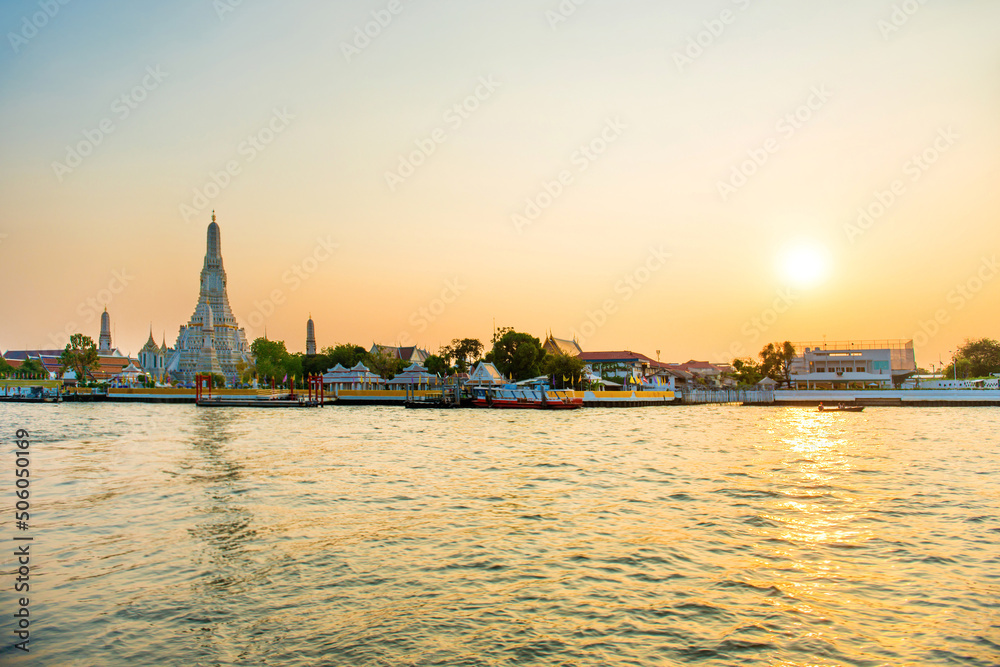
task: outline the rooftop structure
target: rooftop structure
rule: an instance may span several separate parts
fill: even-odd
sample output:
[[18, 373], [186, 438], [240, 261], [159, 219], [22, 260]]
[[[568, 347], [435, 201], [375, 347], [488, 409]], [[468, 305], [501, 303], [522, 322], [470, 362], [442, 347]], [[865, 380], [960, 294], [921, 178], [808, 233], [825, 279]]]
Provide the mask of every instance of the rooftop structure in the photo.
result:
[[576, 340], [559, 339], [552, 336], [551, 331], [543, 343], [542, 349], [551, 354], [561, 354], [571, 356], [578, 356], [584, 352]]
[[418, 364], [414, 363], [386, 383], [389, 387], [397, 385], [415, 387], [426, 387], [430, 385], [435, 385], [440, 383], [439, 377], [428, 372], [426, 368]]
[[149, 338], [138, 354], [138, 365], [155, 381], [161, 383], [165, 381], [165, 364], [169, 351], [165, 343], [165, 339], [162, 346], [156, 344], [152, 332], [150, 328]]
[[494, 364], [486, 362], [480, 361], [470, 375], [466, 384], [474, 386], [501, 386], [507, 383], [507, 381]]
[[416, 346], [402, 347], [389, 346], [374, 344], [368, 354], [383, 354], [391, 358], [401, 359], [406, 362], [411, 363], [423, 364], [430, 355], [430, 353]]

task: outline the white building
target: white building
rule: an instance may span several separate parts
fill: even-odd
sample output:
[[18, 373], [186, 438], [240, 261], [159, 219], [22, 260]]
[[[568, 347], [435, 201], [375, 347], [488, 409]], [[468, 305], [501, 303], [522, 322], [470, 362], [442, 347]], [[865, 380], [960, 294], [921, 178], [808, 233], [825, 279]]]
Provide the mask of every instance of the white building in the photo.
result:
[[794, 389], [888, 389], [901, 384], [916, 372], [916, 366], [912, 341], [858, 341], [819, 346], [808, 344], [796, 344], [796, 350], [801, 350], [801, 355], [793, 362], [790, 375]]

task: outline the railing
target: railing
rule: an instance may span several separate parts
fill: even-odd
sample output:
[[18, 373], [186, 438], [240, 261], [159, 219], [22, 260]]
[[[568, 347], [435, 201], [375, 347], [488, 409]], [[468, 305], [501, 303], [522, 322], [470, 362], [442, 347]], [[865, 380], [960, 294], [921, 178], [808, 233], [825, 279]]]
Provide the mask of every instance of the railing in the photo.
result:
[[885, 339], [881, 340], [859, 340], [837, 341], [805, 341], [793, 342], [797, 354], [801, 355], [807, 346], [811, 349], [828, 350], [861, 350], [882, 349], [901, 350], [912, 349], [913, 345], [912, 339]]
[[723, 404], [736, 403], [769, 404], [774, 402], [774, 391], [767, 389], [724, 389], [720, 390], [691, 390], [683, 391], [681, 395], [681, 402], [685, 404]]

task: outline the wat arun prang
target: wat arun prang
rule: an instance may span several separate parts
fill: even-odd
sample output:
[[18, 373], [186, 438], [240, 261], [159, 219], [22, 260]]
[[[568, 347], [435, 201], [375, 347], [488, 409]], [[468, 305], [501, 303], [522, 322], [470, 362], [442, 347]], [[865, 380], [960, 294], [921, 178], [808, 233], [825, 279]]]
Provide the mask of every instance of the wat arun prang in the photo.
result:
[[201, 275], [199, 301], [187, 326], [181, 326], [176, 344], [165, 366], [171, 380], [177, 382], [193, 382], [197, 373], [218, 373], [224, 375], [228, 384], [238, 383], [241, 367], [252, 364], [252, 358], [244, 329], [239, 327], [232, 312], [227, 293], [227, 279], [221, 254], [220, 232], [214, 212], [207, 233], [207, 250]]

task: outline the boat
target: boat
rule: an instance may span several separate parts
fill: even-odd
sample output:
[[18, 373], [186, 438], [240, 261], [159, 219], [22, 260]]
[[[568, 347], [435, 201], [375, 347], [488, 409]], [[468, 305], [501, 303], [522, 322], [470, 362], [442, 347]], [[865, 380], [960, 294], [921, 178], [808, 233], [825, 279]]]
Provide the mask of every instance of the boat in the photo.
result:
[[818, 408], [818, 411], [823, 412], [861, 412], [864, 410], [864, 406], [846, 406], [842, 405], [835, 407], [824, 407], [821, 403]]
[[499, 387], [474, 387], [472, 404], [476, 407], [502, 409], [577, 409], [583, 407], [583, 396], [578, 397], [572, 390], [561, 390], [551, 389], [545, 382], [532, 385], [526, 386], [510, 384]]

